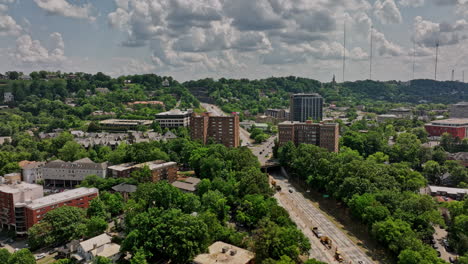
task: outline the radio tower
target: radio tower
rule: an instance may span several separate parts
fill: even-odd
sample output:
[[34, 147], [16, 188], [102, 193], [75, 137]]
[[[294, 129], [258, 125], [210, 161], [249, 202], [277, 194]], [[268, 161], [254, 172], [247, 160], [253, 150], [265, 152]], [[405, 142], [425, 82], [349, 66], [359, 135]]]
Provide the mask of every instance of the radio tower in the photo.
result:
[[412, 62], [412, 80], [414, 80], [415, 76], [415, 52], [416, 54], [415, 49], [415, 43], [413, 39], [413, 47]]
[[436, 46], [436, 51], [435, 66], [435, 80], [437, 80], [437, 74], [438, 58], [439, 42], [440, 41], [437, 41]]
[[370, 43], [370, 56], [369, 60], [370, 58], [369, 73], [369, 79], [372, 80], [372, 65], [373, 49], [373, 25], [371, 26]]
[[452, 81], [454, 81], [454, 72], [455, 74], [454, 69], [452, 69], [451, 80]]
[[344, 23], [344, 31], [343, 48], [343, 70], [342, 68], [343, 74], [342, 72], [343, 84], [345, 80], [345, 68], [346, 62], [345, 64], [346, 60], [346, 20]]

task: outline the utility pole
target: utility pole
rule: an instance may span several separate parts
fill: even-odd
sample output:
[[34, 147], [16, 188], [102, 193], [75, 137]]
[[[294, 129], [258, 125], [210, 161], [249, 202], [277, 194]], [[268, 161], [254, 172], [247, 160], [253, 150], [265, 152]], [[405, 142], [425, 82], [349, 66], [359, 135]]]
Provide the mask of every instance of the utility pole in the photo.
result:
[[437, 80], [437, 74], [438, 58], [439, 42], [440, 41], [437, 41], [436, 46], [436, 51], [435, 66], [435, 78], [433, 79]]
[[369, 79], [372, 80], [372, 65], [373, 49], [373, 25], [371, 26], [370, 43], [370, 57], [369, 74]]

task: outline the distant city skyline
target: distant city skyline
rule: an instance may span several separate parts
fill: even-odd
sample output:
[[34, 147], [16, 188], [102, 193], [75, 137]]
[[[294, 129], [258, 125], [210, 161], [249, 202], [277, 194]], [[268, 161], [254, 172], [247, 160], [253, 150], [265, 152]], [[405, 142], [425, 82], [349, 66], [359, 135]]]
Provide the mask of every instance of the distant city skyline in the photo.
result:
[[28, 73], [35, 70], [74, 72], [79, 71], [93, 73], [100, 71], [113, 76], [148, 73], [171, 76], [181, 81], [203, 78], [245, 78], [256, 79], [278, 76], [294, 75], [331, 82], [334, 73], [338, 81], [342, 80], [344, 24], [346, 27], [346, 66], [345, 81], [369, 79], [370, 36], [373, 36], [372, 78], [378, 80], [409, 80], [413, 75], [413, 53], [415, 69], [414, 78], [434, 79], [435, 45], [439, 43], [437, 80], [450, 80], [454, 69], [454, 80], [462, 80], [462, 72], [468, 69], [468, 2], [464, 0], [238, 0], [113, 0], [106, 1], [73, 0], [0, 0], [0, 71], [16, 70]]

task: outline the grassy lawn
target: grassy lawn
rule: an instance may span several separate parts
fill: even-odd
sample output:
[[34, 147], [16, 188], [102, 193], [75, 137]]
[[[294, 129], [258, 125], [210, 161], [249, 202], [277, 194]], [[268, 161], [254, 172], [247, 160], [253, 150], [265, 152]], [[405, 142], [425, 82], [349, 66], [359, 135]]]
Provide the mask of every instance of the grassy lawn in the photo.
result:
[[50, 264], [56, 261], [55, 257], [57, 254], [58, 253], [54, 253], [54, 254], [46, 256], [45, 258], [38, 260], [37, 259], [37, 264]]
[[208, 111], [204, 108], [200, 106], [201, 107], [193, 109], [194, 112], [198, 114], [201, 114], [206, 112]]

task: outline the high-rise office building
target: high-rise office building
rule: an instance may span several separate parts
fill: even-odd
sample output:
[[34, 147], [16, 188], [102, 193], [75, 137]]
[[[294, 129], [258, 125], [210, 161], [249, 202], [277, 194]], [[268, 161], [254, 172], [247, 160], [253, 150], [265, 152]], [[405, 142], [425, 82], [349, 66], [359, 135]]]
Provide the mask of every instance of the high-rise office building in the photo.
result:
[[295, 94], [291, 95], [290, 100], [290, 121], [295, 121], [304, 122], [311, 119], [317, 121], [321, 121], [323, 116], [323, 101], [324, 103], [323, 97], [316, 93], [308, 94], [300, 93], [302, 94]]
[[225, 145], [227, 147], [237, 147], [240, 145], [239, 132], [240, 134], [239, 125], [239, 115], [225, 116], [211, 116], [210, 113], [205, 113], [200, 116], [193, 114], [190, 121], [191, 133], [192, 140], [196, 140], [200, 139], [205, 145], [209, 139], [215, 140], [214, 142]]

